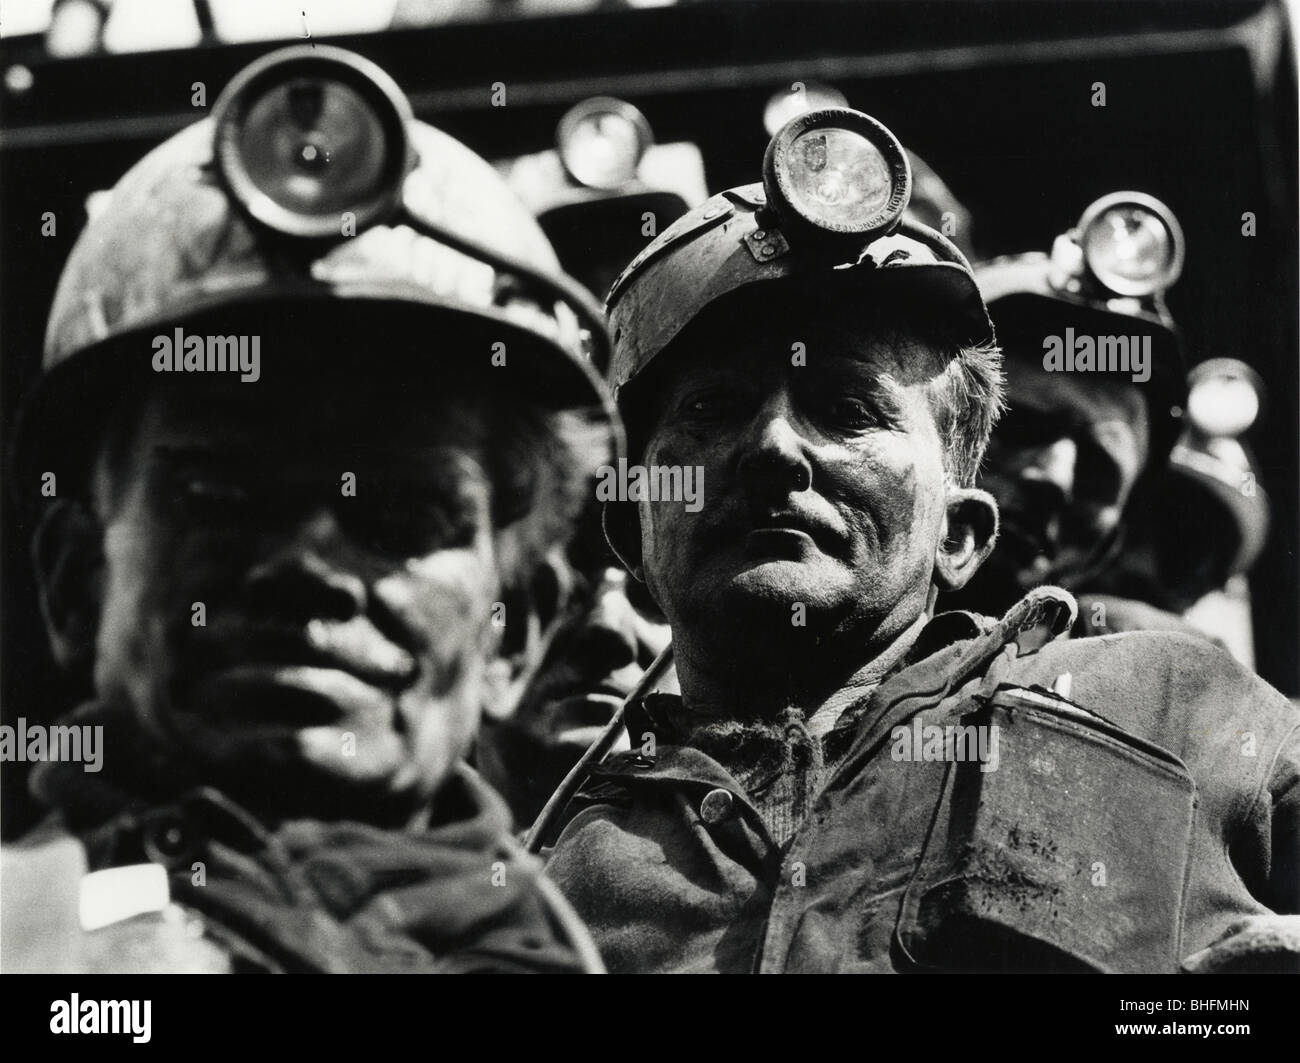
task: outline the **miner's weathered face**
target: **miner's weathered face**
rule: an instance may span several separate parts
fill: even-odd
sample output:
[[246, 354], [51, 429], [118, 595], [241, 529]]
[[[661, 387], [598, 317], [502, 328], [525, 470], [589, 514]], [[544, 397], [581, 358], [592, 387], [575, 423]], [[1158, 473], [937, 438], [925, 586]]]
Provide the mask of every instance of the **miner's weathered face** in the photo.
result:
[[[951, 483], [931, 389], [948, 362], [926, 343], [897, 328], [856, 328], [815, 320], [798, 320], [774, 306], [692, 334], [679, 343], [642, 461], [648, 465], [703, 466], [703, 506], [695, 513], [676, 503], [640, 502], [640, 559], [645, 580], [680, 640], [682, 633], [718, 646], [745, 641], [759, 660], [766, 644], [775, 652], [831, 635], [853, 634], [861, 646], [897, 635], [924, 611], [933, 582], [959, 586], [979, 562], [983, 542], [996, 526], [992, 505]], [[969, 535], [973, 505], [981, 532]], [[791, 356], [796, 339], [804, 354]]]
[[[649, 666], [671, 640], [667, 625], [649, 617], [629, 598], [626, 574], [620, 568], [590, 571], [579, 577], [584, 584], [579, 593], [584, 607], [557, 631], [513, 716], [481, 731], [475, 762], [478, 769], [509, 802], [519, 822], [531, 821], [582, 753], [591, 745]], [[659, 690], [671, 689], [671, 684], [660, 684]]]
[[483, 702], [485, 673], [501, 634], [491, 622], [499, 585], [491, 522], [492, 488], [484, 468], [485, 418], [472, 396], [422, 394], [326, 376], [291, 383], [185, 382], [152, 391], [116, 468], [100, 467], [96, 492], [104, 551], [94, 673], [98, 696], [128, 708], [148, 734], [232, 791], [293, 809], [344, 808], [363, 819], [369, 809], [415, 807], [430, 795], [471, 741]]
[[1074, 576], [1085, 571], [1099, 546], [1118, 529], [1125, 506], [1145, 462], [1148, 443], [1147, 409], [1138, 386], [1127, 380], [1099, 374], [1043, 371], [1040, 356], [1012, 350], [1006, 353], [1009, 410], [994, 431], [985, 460], [982, 485], [997, 498], [1002, 521], [1000, 538], [983, 575], [999, 575], [1022, 591], [1049, 581], [1070, 585]]

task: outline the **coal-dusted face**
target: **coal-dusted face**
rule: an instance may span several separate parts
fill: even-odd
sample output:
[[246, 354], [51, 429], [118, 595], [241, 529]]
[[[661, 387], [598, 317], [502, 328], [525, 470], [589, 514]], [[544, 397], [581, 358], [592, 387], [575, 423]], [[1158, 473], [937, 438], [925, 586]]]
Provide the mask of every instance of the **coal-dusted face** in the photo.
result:
[[99, 471], [98, 505], [103, 526], [103, 578], [94, 677], [100, 698], [127, 707], [150, 735], [213, 781], [266, 805], [288, 809], [342, 809], [362, 818], [374, 809], [414, 807], [428, 797], [472, 740], [482, 706], [484, 671], [499, 641], [492, 619], [499, 583], [492, 528], [492, 487], [484, 468], [486, 421], [481, 405], [468, 394], [424, 394], [412, 403], [410, 389], [324, 375], [282, 383], [182, 382], [151, 391], [120, 461]]
[[862, 645], [897, 634], [923, 612], [948, 525], [951, 486], [932, 399], [932, 385], [947, 363], [934, 348], [896, 328], [851, 328], [758, 305], [737, 318], [694, 330], [676, 343], [669, 378], [660, 386], [643, 463], [662, 466], [703, 466], [703, 504], [696, 513], [676, 502], [640, 502], [640, 557], [646, 583], [670, 621], [676, 639], [686, 637], [731, 656], [743, 644], [761, 661], [765, 646], [778, 655], [807, 640], [849, 634]]
[[1000, 579], [1020, 593], [1042, 583], [1075, 584], [1120, 525], [1124, 509], [1146, 461], [1148, 430], [1147, 408], [1138, 385], [1110, 375], [1043, 371], [1041, 357], [1012, 350], [1007, 353], [1008, 411], [994, 431], [986, 457], [981, 484], [996, 497], [1002, 519], [1000, 539], [982, 575], [986, 579]]

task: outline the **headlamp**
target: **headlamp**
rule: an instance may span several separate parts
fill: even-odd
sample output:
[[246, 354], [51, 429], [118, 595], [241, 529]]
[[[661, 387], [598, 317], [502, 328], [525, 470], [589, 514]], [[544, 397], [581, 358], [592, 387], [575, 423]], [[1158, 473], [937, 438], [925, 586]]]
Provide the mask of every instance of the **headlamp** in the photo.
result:
[[910, 199], [911, 169], [901, 144], [886, 127], [863, 113], [843, 108], [829, 108], [802, 114], [790, 120], [770, 141], [764, 160], [763, 173], [767, 202], [778, 218], [789, 242], [794, 246], [843, 249], [846, 262], [872, 240], [896, 228]]
[[[417, 159], [410, 130], [416, 124], [404, 93], [382, 69], [354, 53], [326, 46], [298, 46], [275, 51], [242, 71], [223, 92], [214, 109], [214, 162], [229, 197], [266, 233], [307, 242], [313, 257], [322, 242], [342, 243], [347, 237], [387, 226], [408, 230], [490, 267], [501, 290], [514, 286], [542, 305], [553, 299], [576, 313], [591, 343], [600, 346], [604, 316], [588, 292], [562, 272], [541, 270], [525, 260], [483, 242], [467, 226], [441, 217], [427, 203], [428, 181], [411, 191], [408, 179], [430, 160]], [[325, 268], [323, 258], [314, 259], [312, 277]], [[598, 363], [604, 356], [603, 348], [592, 355]]]
[[1192, 425], [1206, 435], [1214, 437], [1237, 437], [1250, 428], [1257, 418], [1261, 407], [1259, 376], [1249, 367], [1236, 359], [1216, 358], [1200, 364], [1189, 375], [1189, 390], [1187, 404], [1187, 416]]
[[562, 118], [557, 129], [558, 154], [566, 170], [575, 181], [590, 188], [612, 190], [627, 184], [635, 178], [641, 161], [653, 142], [652, 130], [647, 120], [636, 107], [624, 101], [609, 97], [595, 97], [583, 101], [571, 108]]
[[1182, 271], [1185, 249], [1182, 231], [1172, 211], [1155, 197], [1135, 192], [1119, 192], [1100, 198], [1084, 212], [1074, 233], [1088, 270], [1103, 287], [1118, 296], [1140, 298], [1163, 292], [1175, 283]]
[[394, 212], [401, 199], [402, 184], [412, 164], [406, 124], [412, 119], [409, 103], [394, 81], [376, 65], [352, 53], [327, 47], [276, 53], [248, 67], [226, 89], [215, 107], [215, 162], [230, 193], [256, 221], [274, 231], [298, 238], [338, 238], [344, 212], [352, 213], [357, 231]]

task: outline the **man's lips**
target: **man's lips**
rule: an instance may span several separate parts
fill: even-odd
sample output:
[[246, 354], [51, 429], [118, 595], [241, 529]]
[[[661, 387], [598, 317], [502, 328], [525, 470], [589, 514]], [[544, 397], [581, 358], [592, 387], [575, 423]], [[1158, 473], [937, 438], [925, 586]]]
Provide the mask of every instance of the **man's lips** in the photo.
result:
[[275, 730], [286, 727], [293, 729], [335, 725], [345, 721], [350, 727], [386, 727], [393, 718], [393, 704], [389, 694], [347, 672], [336, 668], [275, 664], [247, 664], [207, 672], [193, 688], [193, 702], [210, 724], [236, 724]]
[[616, 694], [604, 692], [592, 692], [584, 695], [569, 697], [555, 705], [549, 722], [552, 740], [555, 744], [587, 747], [596, 739], [622, 704], [624, 698]]
[[341, 672], [369, 686], [396, 693], [410, 685], [419, 673], [415, 657], [382, 635], [363, 617], [346, 621], [313, 620], [301, 626], [270, 623], [255, 624], [239, 633], [215, 629], [212, 634], [220, 643], [200, 666], [201, 671], [215, 673], [245, 671], [249, 674], [272, 675], [279, 669], [291, 674], [294, 669]]
[[772, 539], [805, 536], [822, 551], [837, 556], [843, 552], [845, 536], [827, 522], [815, 518], [794, 508], [767, 509], [755, 507], [744, 513], [733, 512], [722, 519], [707, 540], [715, 545], [733, 544], [752, 537]]

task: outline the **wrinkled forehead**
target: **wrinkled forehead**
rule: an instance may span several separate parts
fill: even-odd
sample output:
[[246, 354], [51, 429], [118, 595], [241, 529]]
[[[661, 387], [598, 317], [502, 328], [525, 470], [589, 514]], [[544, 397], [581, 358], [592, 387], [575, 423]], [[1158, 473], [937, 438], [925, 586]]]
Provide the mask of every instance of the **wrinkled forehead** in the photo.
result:
[[887, 377], [896, 386], [925, 385], [944, 373], [949, 361], [946, 350], [926, 337], [923, 323], [909, 314], [882, 307], [852, 306], [806, 295], [801, 297], [783, 296], [734, 302], [695, 321], [664, 354], [665, 368], [678, 378], [711, 373], [805, 373], [812, 378], [827, 371], [842, 372], [852, 365], [859, 374]]
[[325, 373], [248, 382], [240, 381], [237, 375], [215, 379], [196, 374], [157, 382], [147, 390], [126, 426], [141, 444], [201, 444], [215, 450], [254, 449], [269, 460], [280, 454], [346, 454], [360, 451], [456, 448], [476, 451], [487, 433], [487, 407], [477, 394], [452, 385], [418, 390], [390, 379], [359, 378], [349, 374]]

